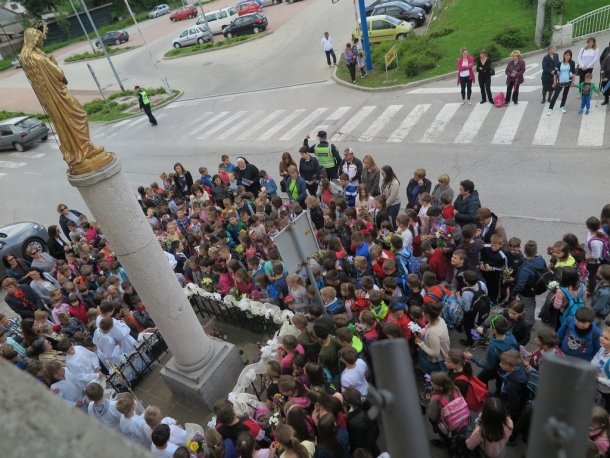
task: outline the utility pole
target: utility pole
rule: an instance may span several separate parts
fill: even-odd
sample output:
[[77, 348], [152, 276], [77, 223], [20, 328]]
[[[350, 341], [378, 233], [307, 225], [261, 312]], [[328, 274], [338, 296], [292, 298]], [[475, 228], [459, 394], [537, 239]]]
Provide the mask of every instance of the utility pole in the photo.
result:
[[359, 11], [362, 33], [362, 43], [364, 55], [365, 57], [366, 67], [369, 72], [372, 71], [372, 62], [370, 45], [368, 33], [368, 28], [366, 11], [365, 4], [364, 0], [358, 0], [359, 6]]
[[538, 0], [537, 13], [536, 19], [535, 34], [535, 42], [537, 46], [541, 46], [542, 42], [542, 37], [544, 28], [545, 16], [545, 8], [546, 0]]
[[124, 92], [125, 90], [117, 72], [113, 64], [105, 46], [94, 23], [89, 11], [85, 3], [85, 0], [81, 0], [81, 3], [86, 14], [91, 24], [97, 38], [97, 39], [101, 46], [105, 56], [118, 83], [120, 90]]
[[91, 40], [90, 39], [88, 34], [80, 17], [80, 15], [76, 9], [74, 4], [72, 0], [69, 0], [70, 4], [79, 23], [85, 35], [87, 40], [89, 43], [94, 54], [97, 52]]

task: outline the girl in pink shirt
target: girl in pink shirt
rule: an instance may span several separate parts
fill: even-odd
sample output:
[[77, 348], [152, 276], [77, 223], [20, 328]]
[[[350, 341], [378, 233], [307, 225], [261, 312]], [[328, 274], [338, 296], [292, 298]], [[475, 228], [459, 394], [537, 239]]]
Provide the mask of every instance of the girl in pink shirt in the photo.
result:
[[594, 442], [597, 447], [600, 456], [606, 456], [610, 447], [610, 443], [608, 435], [608, 431], [610, 423], [610, 418], [608, 413], [603, 407], [595, 406], [592, 414], [591, 425], [589, 429], [589, 439]]
[[487, 400], [473, 432], [466, 441], [466, 445], [469, 450], [474, 450], [478, 447], [484, 454], [484, 456], [491, 458], [499, 458], [505, 456], [505, 445], [513, 430], [513, 423], [502, 401], [496, 397], [492, 397]]

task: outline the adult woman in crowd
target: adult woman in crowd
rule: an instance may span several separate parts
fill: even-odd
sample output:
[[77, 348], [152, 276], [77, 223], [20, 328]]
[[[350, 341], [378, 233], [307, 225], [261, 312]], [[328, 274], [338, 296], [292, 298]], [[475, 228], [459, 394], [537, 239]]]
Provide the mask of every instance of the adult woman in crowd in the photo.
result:
[[19, 285], [17, 281], [13, 278], [5, 278], [2, 282], [2, 287], [6, 292], [5, 301], [8, 306], [23, 319], [30, 318], [34, 318], [34, 311], [44, 309], [43, 303], [34, 291], [26, 284]]
[[287, 193], [290, 201], [295, 201], [299, 203], [304, 210], [306, 208], [305, 204], [305, 200], [307, 196], [307, 189], [306, 184], [304, 179], [298, 175], [298, 172], [296, 166], [292, 166], [288, 168], [290, 174], [287, 183]]
[[596, 45], [596, 39], [593, 37], [588, 38], [584, 47], [579, 50], [577, 67], [578, 69], [579, 83], [584, 83], [585, 75], [593, 72], [593, 69], [599, 55], [599, 50]]
[[435, 186], [431, 194], [432, 202], [431, 202], [433, 207], [442, 207], [443, 205], [441, 201], [442, 196], [446, 195], [449, 196], [449, 200], [453, 203], [454, 191], [449, 185], [450, 181], [450, 177], [446, 174], [441, 174], [438, 179], [438, 182]]
[[352, 82], [352, 84], [356, 84], [356, 74], [357, 52], [353, 48], [352, 43], [347, 43], [344, 52], [345, 61], [349, 71]]
[[52, 275], [39, 269], [34, 268], [29, 271], [29, 275], [32, 280], [29, 285], [47, 307], [49, 307], [51, 303], [51, 292], [56, 289], [60, 289], [61, 285], [57, 281]]
[[488, 102], [493, 103], [493, 96], [491, 90], [491, 76], [495, 74], [492, 66], [492, 62], [486, 50], [482, 49], [477, 59], [476, 66], [481, 94], [482, 99], [480, 103], [482, 104]]
[[568, 49], [563, 54], [562, 60], [556, 68], [553, 77], [554, 78], [553, 83], [554, 92], [547, 113], [547, 117], [552, 114], [556, 101], [562, 91], [563, 91], [560, 107], [561, 112], [566, 113], [565, 105], [570, 87], [574, 85], [574, 81], [576, 74], [576, 67], [572, 57], [572, 51]]
[[259, 169], [254, 165], [250, 163], [243, 157], [239, 157], [236, 161], [235, 175], [237, 180], [237, 184], [243, 186], [247, 192], [251, 192], [255, 197], [260, 193], [260, 181], [259, 183], [260, 176]]
[[424, 315], [428, 322], [423, 340], [419, 337], [416, 338], [416, 344], [419, 348], [419, 363], [420, 367], [424, 373], [431, 373], [434, 371], [446, 371], [446, 367], [444, 363], [444, 356], [449, 351], [450, 345], [449, 334], [447, 326], [444, 320], [441, 316], [442, 308], [441, 304], [437, 303], [428, 303], [424, 305]]
[[[299, 151], [301, 157], [298, 170], [299, 170], [299, 175], [302, 177], [306, 184], [307, 189], [310, 195], [315, 196], [318, 188], [318, 182], [321, 171], [320, 165], [316, 158], [309, 154], [308, 148], [302, 145]], [[279, 165], [281, 166], [283, 162]]]
[[70, 249], [70, 245], [61, 238], [60, 234], [56, 225], [52, 225], [47, 228], [48, 235], [47, 246], [50, 254], [53, 258], [57, 259], [61, 259], [65, 260], [65, 252]]
[[32, 344], [28, 349], [28, 356], [30, 357], [37, 358], [43, 366], [53, 361], [57, 361], [65, 365], [65, 355], [62, 353], [53, 349], [51, 343], [44, 337], [42, 336], [35, 339]]
[[396, 176], [391, 166], [389, 165], [385, 165], [381, 168], [380, 175], [381, 186], [380, 187], [381, 195], [385, 197], [386, 207], [388, 210], [392, 224], [395, 224], [396, 218], [400, 210], [401, 203], [399, 194], [400, 182]]
[[69, 239], [69, 235], [70, 231], [68, 228], [68, 221], [73, 221], [80, 228], [81, 224], [79, 217], [83, 214], [76, 210], [70, 209], [64, 204], [60, 204], [56, 207], [59, 214], [59, 224], [67, 239]]
[[474, 70], [473, 72], [474, 64], [473, 56], [470, 56], [468, 51], [466, 48], [462, 48], [460, 56], [457, 60], [457, 70], [458, 74], [457, 83], [461, 87], [462, 104], [471, 104], [472, 84], [475, 80]]
[[184, 199], [188, 199], [190, 192], [194, 182], [191, 173], [188, 171], [186, 171], [181, 163], [174, 163], [174, 182], [175, 188], [178, 194]]
[[46, 272], [50, 272], [54, 270], [56, 261], [50, 254], [40, 250], [37, 246], [32, 245], [27, 249], [27, 253], [32, 259], [30, 265], [34, 268], [38, 268]]
[[363, 166], [361, 177], [361, 184], [364, 184], [367, 190], [369, 195], [373, 197], [380, 195], [380, 171], [371, 155], [365, 155], [362, 160]]
[[14, 254], [7, 253], [3, 255], [2, 259], [3, 265], [6, 267], [5, 274], [6, 277], [10, 277], [16, 279], [20, 283], [29, 283], [30, 279], [28, 275], [30, 267], [30, 263], [25, 260], [21, 258], [17, 258]]
[[296, 167], [297, 165], [291, 156], [290, 152], [283, 152], [281, 160], [279, 164], [280, 185], [283, 192], [286, 192], [285, 185], [287, 180], [289, 176], [289, 172], [288, 169], [291, 165]]
[[541, 76], [542, 86], [542, 99], [541, 103], [544, 104], [547, 100], [547, 93], [548, 95], [548, 101], [550, 104], [553, 93], [553, 82], [556, 69], [559, 65], [559, 59], [555, 46], [549, 46], [547, 49], [547, 54], [543, 57], [542, 64], [542, 72]]
[[519, 87], [524, 81], [523, 75], [526, 69], [525, 63], [521, 58], [520, 51], [514, 50], [511, 54], [511, 59], [506, 68], [505, 73], [507, 76], [506, 82], [507, 86], [505, 104], [507, 106], [510, 102], [512, 93], [512, 100], [515, 105], [518, 104]]
[[431, 189], [431, 181], [426, 178], [426, 170], [422, 168], [414, 169], [413, 177], [409, 182], [406, 190], [408, 201], [407, 208], [412, 208], [416, 210], [420, 209], [419, 195], [426, 193], [430, 193]]

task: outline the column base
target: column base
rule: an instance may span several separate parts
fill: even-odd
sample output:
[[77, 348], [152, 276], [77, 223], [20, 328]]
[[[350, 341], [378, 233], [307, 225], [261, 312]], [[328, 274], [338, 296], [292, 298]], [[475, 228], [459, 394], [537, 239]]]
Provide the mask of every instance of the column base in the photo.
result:
[[237, 349], [233, 344], [217, 339], [208, 337], [210, 341], [210, 350], [211, 356], [202, 368], [191, 372], [184, 372], [177, 368], [173, 356], [161, 370], [160, 374], [171, 391], [211, 411], [215, 402], [219, 399], [224, 398], [234, 386], [241, 371], [245, 367]]

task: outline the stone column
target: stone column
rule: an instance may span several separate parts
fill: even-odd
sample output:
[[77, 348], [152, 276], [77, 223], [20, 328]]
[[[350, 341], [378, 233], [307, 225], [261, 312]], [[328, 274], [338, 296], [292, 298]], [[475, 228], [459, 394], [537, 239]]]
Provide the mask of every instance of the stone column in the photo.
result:
[[102, 228], [104, 236], [110, 244], [166, 342], [173, 356], [161, 373], [171, 390], [186, 396], [206, 407], [210, 406], [220, 397], [224, 396], [238, 376], [243, 364], [235, 347], [223, 341], [211, 338], [206, 335], [192, 308], [135, 197], [130, 190], [119, 160], [115, 157], [111, 163], [96, 172], [76, 175], [67, 174], [69, 182], [78, 189], [89, 209]]

